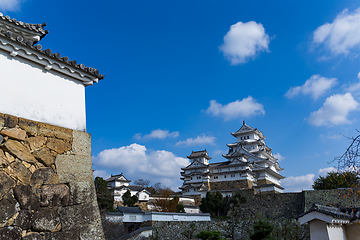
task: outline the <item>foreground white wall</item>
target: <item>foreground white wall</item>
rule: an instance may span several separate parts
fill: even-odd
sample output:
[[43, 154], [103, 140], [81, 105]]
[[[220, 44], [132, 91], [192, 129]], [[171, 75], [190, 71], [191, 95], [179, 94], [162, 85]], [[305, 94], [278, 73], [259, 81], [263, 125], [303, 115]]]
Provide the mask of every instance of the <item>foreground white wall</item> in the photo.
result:
[[11, 57], [7, 51], [0, 50], [0, 63], [1, 69], [0, 86], [3, 102], [0, 106], [0, 112], [20, 117], [81, 131], [85, 131], [86, 127], [85, 110], [85, 88], [83, 84], [74, 80], [73, 82], [67, 75], [66, 77], [60, 73], [53, 70], [46, 70], [41, 66], [35, 63], [19, 57]]

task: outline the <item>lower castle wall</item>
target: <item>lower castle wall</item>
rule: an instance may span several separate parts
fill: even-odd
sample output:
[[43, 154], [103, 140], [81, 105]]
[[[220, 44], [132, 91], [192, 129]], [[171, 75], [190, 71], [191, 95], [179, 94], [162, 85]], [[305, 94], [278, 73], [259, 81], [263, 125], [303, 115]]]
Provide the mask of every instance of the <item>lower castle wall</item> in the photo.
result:
[[90, 134], [16, 117], [9, 115], [0, 114], [0, 239], [22, 239], [26, 240], [37, 239], [90, 239], [103, 240], [104, 238], [96, 197], [93, 179], [91, 155], [91, 139]]
[[235, 180], [237, 181], [232, 181], [214, 182], [210, 182], [210, 190], [224, 190], [239, 189], [248, 188], [252, 188], [253, 184], [253, 182], [248, 180]]

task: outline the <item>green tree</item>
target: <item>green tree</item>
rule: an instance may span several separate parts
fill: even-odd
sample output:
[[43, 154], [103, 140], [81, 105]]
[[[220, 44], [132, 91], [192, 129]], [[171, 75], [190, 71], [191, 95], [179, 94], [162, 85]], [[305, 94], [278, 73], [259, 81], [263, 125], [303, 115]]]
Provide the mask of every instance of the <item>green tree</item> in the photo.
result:
[[218, 192], [207, 192], [206, 197], [201, 199], [200, 210], [204, 213], [209, 213], [213, 216], [220, 216], [220, 213], [222, 213], [224, 205], [223, 200], [223, 198], [220, 192], [216, 191]]
[[182, 203], [178, 203], [176, 206], [176, 212], [179, 213], [185, 213], [185, 208], [183, 204]]
[[254, 233], [250, 235], [250, 239], [253, 240], [265, 240], [270, 239], [269, 237], [273, 229], [273, 226], [267, 221], [265, 221], [261, 219], [259, 219], [259, 221], [253, 226], [254, 230]]
[[130, 207], [134, 207], [136, 205], [134, 204], [138, 202], [138, 197], [135, 195], [131, 196], [131, 194], [130, 190], [126, 190], [128, 191], [124, 193], [122, 197], [123, 200], [123, 204], [126, 206]]
[[201, 239], [204, 240], [222, 240], [222, 238], [220, 238], [220, 231], [202, 231], [196, 235], [196, 237]]
[[316, 190], [332, 189], [343, 188], [358, 187], [360, 186], [360, 182], [358, 174], [354, 172], [348, 171], [344, 171], [346, 172], [330, 172], [324, 177], [321, 176], [315, 180], [313, 185], [311, 186]]
[[108, 211], [110, 212], [114, 210], [113, 208], [114, 200], [113, 196], [112, 196], [107, 187], [107, 181], [105, 180], [101, 177], [96, 177], [94, 183], [96, 191], [97, 198], [98, 204], [100, 211]]

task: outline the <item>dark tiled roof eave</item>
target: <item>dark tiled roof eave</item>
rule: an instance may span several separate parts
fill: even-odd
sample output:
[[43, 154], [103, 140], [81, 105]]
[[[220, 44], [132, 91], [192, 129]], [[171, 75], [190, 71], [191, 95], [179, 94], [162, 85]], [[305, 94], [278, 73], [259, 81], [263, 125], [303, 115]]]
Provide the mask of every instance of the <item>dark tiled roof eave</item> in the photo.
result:
[[74, 60], [69, 60], [68, 56], [61, 57], [60, 53], [52, 53], [51, 49], [48, 49], [42, 50], [42, 46], [40, 44], [34, 45], [33, 41], [29, 40], [25, 42], [21, 36], [18, 36], [16, 39], [12, 37], [12, 33], [9, 31], [5, 33], [0, 33], [0, 37], [3, 37], [12, 40], [12, 41], [22, 45], [24, 48], [28, 48], [33, 50], [48, 57], [55, 59], [68, 65], [74, 67], [95, 77], [100, 80], [104, 79], [104, 75], [101, 75], [98, 71], [98, 69], [87, 67], [83, 64], [79, 64]]
[[6, 21], [13, 24], [13, 25], [22, 27], [25, 29], [41, 34], [40, 39], [41, 37], [41, 39], [47, 35], [49, 31], [48, 30], [44, 30], [43, 27], [46, 26], [46, 23], [39, 24], [35, 24], [25, 23], [21, 21], [19, 21], [14, 18], [11, 19], [9, 16], [3, 16], [3, 15], [0, 11], [0, 19], [4, 21]]

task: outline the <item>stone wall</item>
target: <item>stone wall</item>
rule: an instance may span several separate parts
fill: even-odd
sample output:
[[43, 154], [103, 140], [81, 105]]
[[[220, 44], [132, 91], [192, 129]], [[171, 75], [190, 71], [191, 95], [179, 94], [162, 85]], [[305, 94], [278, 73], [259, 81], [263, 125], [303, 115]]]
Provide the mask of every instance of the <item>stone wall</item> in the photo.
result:
[[253, 182], [248, 180], [237, 180], [235, 181], [231, 181], [215, 182], [211, 182], [210, 185], [210, 190], [223, 190], [240, 189], [244, 189], [252, 188], [253, 184]]
[[93, 180], [91, 156], [91, 140], [90, 135], [86, 133], [3, 114], [0, 114], [0, 239], [22, 239], [26, 240], [37, 239], [104, 239], [96, 198]]
[[357, 190], [345, 189], [322, 190], [316, 191], [306, 191], [295, 193], [278, 193], [254, 194], [254, 189], [249, 189], [247, 190], [241, 190], [240, 193], [247, 198], [247, 203], [243, 204], [237, 209], [235, 210], [240, 219], [253, 219], [257, 218], [259, 214], [267, 218], [272, 219], [286, 218], [287, 219], [296, 218], [301, 214], [309, 210], [313, 204], [319, 204], [328, 206], [339, 207], [357, 206], [360, 204], [360, 200], [355, 192], [354, 194], [350, 193]]
[[[222, 238], [238, 240], [250, 240], [249, 236], [253, 231], [253, 226], [256, 221], [238, 221], [235, 223], [228, 221], [213, 221], [207, 222], [152, 222], [153, 232], [154, 239], [169, 240], [178, 239], [176, 240], [190, 239], [189, 235], [193, 234], [191, 239], [195, 239], [196, 234], [202, 231], [220, 231]], [[300, 226], [299, 222], [295, 220], [279, 219], [275, 221], [269, 221], [273, 227], [273, 239], [310, 240], [310, 233], [308, 225], [304, 225]]]

